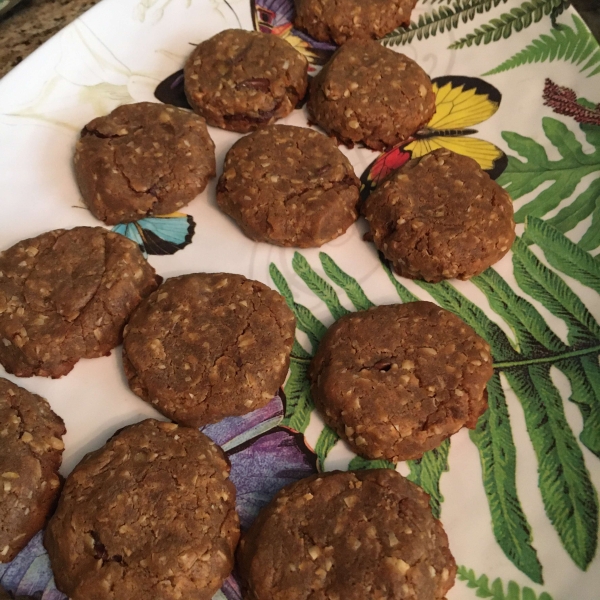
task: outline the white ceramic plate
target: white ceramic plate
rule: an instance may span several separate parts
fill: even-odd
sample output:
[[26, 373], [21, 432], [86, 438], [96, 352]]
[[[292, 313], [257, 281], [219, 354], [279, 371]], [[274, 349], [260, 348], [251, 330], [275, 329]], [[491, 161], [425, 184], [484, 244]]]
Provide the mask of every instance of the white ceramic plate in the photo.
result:
[[[425, 285], [388, 275], [371, 244], [362, 241], [366, 223], [359, 221], [344, 236], [322, 248], [299, 252], [251, 242], [215, 206], [215, 182], [185, 209], [179, 220], [147, 221], [120, 231], [157, 242], [147, 230], [185, 247], [170, 255], [148, 257], [163, 278], [195, 271], [230, 271], [257, 279], [293, 297], [300, 318], [297, 338], [305, 352], [295, 351], [285, 407], [276, 399], [265, 413], [214, 427], [210, 433], [229, 451], [245, 525], [280, 485], [315, 470], [364, 466], [327, 430], [308, 404], [304, 368], [321, 331], [346, 310], [412, 298], [431, 299], [456, 312], [492, 342], [496, 373], [489, 387], [490, 409], [471, 436], [465, 429], [421, 461], [397, 466], [432, 495], [432, 504], [441, 517], [460, 569], [450, 600], [484, 597], [531, 600], [597, 600], [600, 588], [600, 559], [598, 555], [598, 490], [600, 486], [600, 259], [594, 258], [600, 245], [600, 109], [600, 49], [577, 15], [560, 0], [455, 0], [424, 0], [415, 8], [413, 26], [386, 39], [386, 44], [420, 62], [438, 88], [438, 113], [413, 143], [394, 150], [384, 161], [386, 167], [441, 144], [477, 157], [514, 196], [519, 238], [503, 261], [472, 281]], [[230, 27], [257, 28], [285, 37], [319, 62], [328, 52], [290, 29], [288, 0], [173, 0], [105, 0], [63, 30], [0, 81], [0, 249], [55, 228], [99, 224], [81, 204], [70, 162], [78, 132], [86, 122], [124, 103], [153, 99], [156, 85], [182, 67], [192, 45]], [[5, 377], [47, 398], [68, 426], [62, 473], [67, 475], [85, 453], [100, 446], [118, 428], [158, 414], [127, 389], [118, 348], [107, 358], [80, 361], [69, 375], [58, 380]], [[12, 564], [0, 566], [0, 584], [20, 594], [44, 590], [43, 598], [58, 598], [39, 534]], [[219, 166], [237, 134], [211, 128]], [[344, 150], [360, 175], [379, 155], [365, 149]], [[298, 109], [283, 122], [307, 126], [306, 112]], [[231, 600], [240, 596], [232, 578], [221, 593]], [[260, 474], [252, 483], [244, 473]]]

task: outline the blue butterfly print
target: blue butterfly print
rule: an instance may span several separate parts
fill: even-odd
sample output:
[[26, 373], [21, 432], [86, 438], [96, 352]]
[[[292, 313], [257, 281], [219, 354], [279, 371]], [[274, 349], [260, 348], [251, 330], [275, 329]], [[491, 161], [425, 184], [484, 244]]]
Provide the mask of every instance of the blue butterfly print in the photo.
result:
[[145, 257], [149, 255], [171, 255], [182, 249], [191, 243], [195, 230], [195, 222], [191, 216], [181, 213], [173, 213], [169, 215], [148, 217], [135, 222], [117, 224], [112, 230], [130, 239], [138, 244]]

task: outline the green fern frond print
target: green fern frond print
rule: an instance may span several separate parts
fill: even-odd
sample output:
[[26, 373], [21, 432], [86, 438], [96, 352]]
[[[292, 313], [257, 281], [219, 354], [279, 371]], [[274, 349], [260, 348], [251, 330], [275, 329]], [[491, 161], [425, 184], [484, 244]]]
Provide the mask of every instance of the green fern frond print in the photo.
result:
[[498, 578], [490, 584], [488, 577], [484, 575], [477, 577], [474, 571], [463, 566], [459, 566], [457, 570], [457, 580], [466, 582], [467, 587], [476, 590], [476, 596], [479, 598], [490, 598], [493, 600], [553, 600], [549, 593], [543, 592], [538, 596], [531, 588], [527, 587], [520, 588], [518, 584], [513, 581], [509, 581], [505, 592], [502, 581]]
[[[542, 567], [533, 544], [533, 532], [518, 497], [516, 481], [516, 451], [506, 399], [499, 377], [502, 372], [522, 406], [527, 430], [538, 460], [539, 487], [546, 513], [572, 560], [582, 570], [586, 570], [596, 552], [598, 537], [598, 499], [577, 440], [566, 418], [562, 398], [551, 377], [551, 367], [560, 370], [571, 383], [571, 400], [580, 410], [584, 425], [578, 439], [600, 458], [600, 326], [585, 306], [559, 275], [540, 260], [529, 246], [535, 242], [551, 265], [567, 272], [593, 290], [600, 291], [600, 268], [596, 260], [546, 222], [528, 216], [523, 239], [517, 239], [513, 248], [514, 274], [519, 287], [566, 324], [568, 332], [566, 343], [558, 337], [531, 303], [520, 295], [492, 268], [471, 280], [486, 295], [490, 306], [514, 331], [514, 341], [477, 306], [448, 282], [433, 284], [415, 282], [442, 306], [458, 315], [490, 343], [494, 359], [495, 374], [488, 386], [489, 409], [469, 436], [479, 451], [484, 489], [489, 505], [493, 533], [500, 547], [516, 567], [537, 583], [543, 583]], [[349, 311], [342, 305], [343, 293], [357, 311], [374, 306], [356, 280], [346, 273], [325, 253], [319, 255], [324, 277], [318, 274], [301, 254], [295, 253], [292, 265], [299, 277], [323, 303], [335, 319]], [[312, 407], [306, 375], [309, 353], [302, 349], [293, 351], [292, 373], [285, 388], [289, 406], [297, 407], [285, 416], [291, 426], [305, 430]], [[409, 461], [410, 478], [429, 491], [433, 513], [439, 514], [443, 500], [440, 490], [440, 479], [447, 468], [449, 441], [417, 461]], [[306, 333], [314, 351], [326, 327], [305, 307], [295, 302], [279, 270], [271, 264], [271, 274], [276, 285], [296, 314], [299, 328]], [[527, 587], [516, 595], [514, 584], [509, 584], [506, 595], [500, 582], [491, 583], [479, 578], [479, 591], [495, 598], [537, 598]], [[326, 426], [317, 440], [316, 451], [322, 469], [329, 452], [338, 441], [338, 435]], [[383, 268], [402, 302], [418, 300], [384, 264]], [[349, 468], [376, 468], [392, 465], [383, 461], [367, 461], [357, 457], [350, 462]], [[549, 596], [542, 594], [540, 600], [548, 600]]]
[[572, 28], [567, 25], [562, 25], [550, 30], [550, 35], [543, 34], [522, 50], [495, 68], [483, 74], [484, 76], [495, 74], [527, 64], [542, 62], [551, 62], [557, 60], [563, 60], [580, 66], [580, 73], [596, 67], [586, 75], [589, 77], [600, 73], [600, 47], [591, 33], [580, 18], [575, 15], [571, 15], [576, 28]]
[[512, 35], [513, 31], [518, 32], [541, 20], [545, 16], [556, 17], [571, 3], [567, 0], [532, 0], [527, 1], [505, 13], [478, 28], [473, 32], [451, 44], [448, 49], [459, 49], [492, 42], [508, 38]]
[[513, 132], [503, 131], [502, 136], [511, 150], [515, 151], [519, 156], [508, 156], [508, 166], [497, 182], [506, 188], [514, 201], [536, 190], [545, 183], [551, 182], [551, 185], [542, 190], [536, 197], [515, 212], [515, 221], [522, 224], [527, 216], [542, 217], [559, 206], [562, 201], [571, 197], [583, 178], [592, 176], [592, 181], [569, 204], [563, 207], [548, 222], [563, 233], [571, 230], [592, 214], [592, 223], [578, 244], [584, 250], [592, 250], [600, 244], [600, 127], [593, 125], [578, 125], [593, 150], [587, 153], [572, 130], [563, 122], [550, 117], [543, 117], [542, 126], [545, 136], [560, 154], [559, 160], [550, 160], [543, 145], [532, 139]]
[[359, 456], [355, 456], [350, 462], [348, 466], [348, 470], [370, 469], [385, 468], [389, 468], [394, 469], [395, 465], [389, 461], [385, 460], [368, 460], [363, 458]]
[[509, 0], [454, 0], [451, 6], [441, 6], [427, 14], [420, 15], [417, 22], [413, 22], [406, 28], [401, 26], [381, 39], [384, 46], [392, 46], [403, 45], [411, 42], [416, 35], [417, 40], [427, 39], [431, 36], [435, 36], [438, 32], [442, 33], [456, 28], [461, 22], [466, 23], [473, 20], [477, 15], [488, 11], [502, 3], [506, 3]]
[[430, 496], [430, 505], [433, 513], [436, 518], [440, 518], [441, 512], [441, 505], [444, 499], [440, 491], [440, 480], [442, 473], [449, 470], [448, 461], [448, 456], [450, 445], [450, 439], [448, 438], [437, 448], [425, 453], [421, 459], [408, 461], [410, 472], [408, 479], [423, 488]]
[[488, 398], [489, 408], [479, 420], [476, 429], [470, 432], [470, 437], [477, 447], [480, 455], [483, 482], [492, 517], [492, 526], [496, 540], [509, 559], [536, 583], [543, 583], [542, 569], [532, 542], [531, 528], [523, 512], [518, 498], [516, 486], [516, 450], [512, 434], [509, 415], [505, 397], [500, 380], [500, 376], [497, 371], [488, 385]]

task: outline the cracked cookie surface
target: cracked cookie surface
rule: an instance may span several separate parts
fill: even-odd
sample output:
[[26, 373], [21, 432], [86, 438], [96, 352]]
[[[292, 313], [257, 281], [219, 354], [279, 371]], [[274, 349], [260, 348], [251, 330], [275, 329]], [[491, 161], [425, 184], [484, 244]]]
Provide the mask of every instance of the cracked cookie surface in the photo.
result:
[[367, 38], [378, 39], [400, 26], [409, 24], [411, 13], [417, 0], [370, 0], [366, 3], [362, 0], [295, 0], [296, 14], [294, 24], [297, 28], [306, 32], [316, 40], [324, 42], [332, 42], [338, 45], [342, 45], [350, 39]]
[[350, 40], [340, 48], [312, 81], [307, 105], [311, 119], [326, 132], [350, 147], [359, 142], [372, 149], [382, 150], [406, 140], [421, 127], [427, 123], [435, 111], [435, 96], [428, 76], [419, 65], [405, 55], [396, 52], [372, 40]]
[[24, 378], [36, 375], [56, 378], [68, 374], [79, 359], [105, 356], [120, 343], [124, 326], [131, 313], [141, 300], [157, 287], [160, 278], [144, 258], [136, 243], [120, 235], [98, 227], [77, 227], [70, 230], [55, 230], [18, 243], [0, 254], [0, 362], [8, 372]]
[[512, 201], [508, 193], [485, 173], [473, 159], [444, 149], [438, 149], [420, 158], [411, 160], [391, 175], [370, 194], [362, 208], [363, 213], [369, 223], [374, 243], [401, 276], [435, 282], [450, 278], [468, 279], [479, 274], [502, 258], [509, 250], [515, 238], [515, 227]]
[[85, 456], [68, 477], [56, 511], [47, 528], [44, 542], [49, 554], [57, 586], [73, 600], [140, 600], [144, 599], [173, 600], [187, 598], [210, 600], [232, 570], [234, 550], [239, 537], [239, 522], [235, 507], [235, 488], [229, 479], [230, 465], [222, 450], [198, 430], [149, 419], [117, 432], [103, 447]]
[[220, 208], [237, 222], [247, 236], [254, 240], [283, 246], [306, 247], [320, 246], [344, 233], [357, 218], [357, 206], [360, 183], [349, 161], [331, 139], [311, 129], [282, 125], [272, 125], [242, 138], [228, 151], [217, 191], [217, 202]]
[[492, 360], [488, 344], [457, 316], [429, 302], [413, 302], [405, 304], [380, 306], [343, 316], [328, 329], [309, 368], [312, 397], [327, 424], [349, 443], [353, 451], [369, 459], [386, 459], [395, 462], [418, 458], [464, 426], [474, 428], [480, 415], [487, 409], [486, 385], [493, 373]]
[[214, 274], [191, 274], [169, 279], [142, 303], [132, 316], [125, 330], [123, 348], [123, 364], [131, 390], [171, 419], [185, 425], [197, 427], [218, 421], [225, 417], [245, 414], [265, 405], [271, 400], [286, 377], [295, 330], [295, 319], [282, 296], [261, 283], [235, 274], [218, 273]]
[[332, 472], [316, 475], [287, 486], [280, 491], [243, 536], [238, 551], [238, 566], [246, 591], [246, 600], [322, 600], [327, 599], [350, 600], [426, 600], [441, 600], [454, 583], [457, 566], [448, 548], [448, 540], [440, 522], [432, 516], [427, 493], [391, 469], [373, 469], [368, 471]]
[[237, 29], [229, 29], [221, 32], [198, 45], [187, 60], [184, 71], [186, 96], [190, 104], [197, 113], [203, 116], [210, 125], [237, 132], [245, 133], [270, 124], [289, 114], [304, 97], [307, 89], [307, 60], [287, 41], [275, 35]]
[[176, 211], [191, 201], [206, 188], [207, 183], [216, 173], [214, 144], [208, 133], [205, 120], [190, 111], [157, 103], [143, 102], [120, 106], [108, 115], [94, 119], [85, 126], [77, 143], [74, 159], [75, 176], [85, 204], [94, 216], [110, 225], [138, 220], [150, 215], [165, 215]]
[[10, 562], [45, 524], [60, 492], [60, 478], [58, 473], [64, 448], [62, 437], [66, 431], [62, 419], [55, 414], [46, 400], [0, 377], [0, 563]]

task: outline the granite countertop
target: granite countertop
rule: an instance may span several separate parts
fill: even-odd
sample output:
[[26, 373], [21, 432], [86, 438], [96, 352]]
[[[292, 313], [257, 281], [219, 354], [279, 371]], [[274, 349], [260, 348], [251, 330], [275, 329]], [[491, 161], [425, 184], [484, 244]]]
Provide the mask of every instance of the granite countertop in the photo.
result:
[[4, 75], [53, 35], [100, 0], [24, 0], [0, 18], [0, 78]]
[[[0, 78], [4, 75], [49, 38], [62, 28], [100, 0], [24, 0], [0, 19]], [[600, 0], [573, 0], [573, 4], [580, 13], [598, 40], [600, 40]]]

